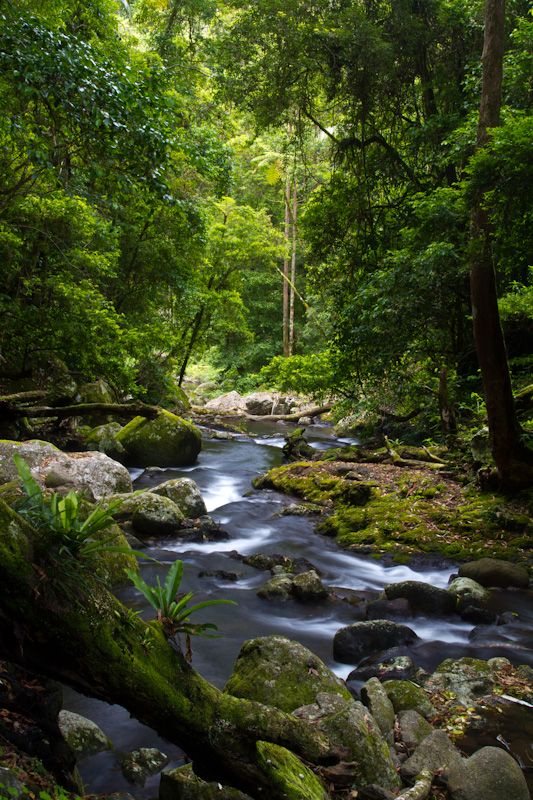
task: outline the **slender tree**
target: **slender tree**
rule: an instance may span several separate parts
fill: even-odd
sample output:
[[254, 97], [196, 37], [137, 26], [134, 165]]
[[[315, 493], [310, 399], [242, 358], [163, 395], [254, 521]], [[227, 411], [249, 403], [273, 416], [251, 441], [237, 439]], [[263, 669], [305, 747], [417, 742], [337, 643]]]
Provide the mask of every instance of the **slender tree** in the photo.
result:
[[[472, 257], [470, 275], [473, 327], [477, 353], [482, 376], [489, 427], [491, 449], [501, 484], [511, 487], [531, 484], [533, 480], [533, 453], [525, 446], [515, 409], [505, 343], [499, 316], [490, 214], [482, 192], [471, 212]], [[482, 89], [477, 137], [477, 150], [491, 146], [491, 129], [499, 126], [503, 67], [505, 12], [505, 0], [485, 0], [485, 31], [482, 61], [483, 68]]]

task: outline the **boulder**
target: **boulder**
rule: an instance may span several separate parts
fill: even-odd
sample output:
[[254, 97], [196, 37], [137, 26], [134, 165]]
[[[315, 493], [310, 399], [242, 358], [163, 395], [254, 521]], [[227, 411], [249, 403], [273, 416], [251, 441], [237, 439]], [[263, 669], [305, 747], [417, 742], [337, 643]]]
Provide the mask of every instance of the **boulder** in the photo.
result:
[[246, 407], [244, 399], [237, 391], [232, 391], [221, 395], [205, 403], [204, 408], [212, 413], [225, 414], [241, 414], [245, 411]]
[[456, 610], [460, 613], [470, 606], [481, 607], [485, 606], [490, 597], [490, 592], [485, 589], [481, 584], [470, 578], [464, 577], [457, 577], [448, 585], [448, 591], [456, 597], [457, 605]]
[[[116, 403], [117, 400], [110, 386], [104, 381], [100, 379], [96, 381], [79, 386], [76, 398], [76, 403], [87, 403], [110, 404]], [[95, 426], [113, 421], [113, 417], [104, 413], [99, 413], [84, 417], [85, 424]]]
[[242, 398], [247, 412], [252, 415], [263, 416], [272, 415], [279, 402], [279, 396], [268, 392], [256, 392]]
[[[428, 769], [435, 773], [441, 770], [448, 774], [462, 765], [462, 758], [460, 753], [443, 730], [435, 730], [420, 743], [413, 755], [404, 762], [400, 770], [402, 777], [407, 781], [412, 781], [423, 770]], [[443, 777], [444, 783], [448, 779]]]
[[448, 769], [448, 797], [452, 800], [501, 800], [507, 798], [514, 800], [529, 800], [530, 795], [524, 775], [518, 764], [512, 756], [504, 750], [497, 747], [484, 747], [460, 763], [453, 762]]
[[308, 602], [322, 600], [329, 595], [318, 575], [314, 570], [296, 575], [293, 581], [291, 591], [292, 595], [300, 600]]
[[389, 600], [382, 597], [368, 603], [366, 609], [366, 616], [367, 620], [379, 620], [412, 619], [414, 615], [409, 602], [406, 598], [400, 597], [393, 600]]
[[263, 599], [273, 601], [277, 600], [286, 601], [290, 598], [294, 579], [292, 575], [284, 574], [278, 574], [280, 575], [275, 575], [264, 584], [257, 592], [257, 596]]
[[360, 702], [341, 697], [337, 694], [319, 693], [315, 703], [296, 709], [292, 715], [318, 725], [333, 743], [347, 750], [345, 758], [354, 771], [351, 787], [357, 790], [369, 784], [378, 784], [388, 789], [397, 788], [400, 784], [396, 770], [392, 762], [388, 746], [382, 736], [379, 728], [369, 711]]
[[335, 660], [344, 663], [352, 663], [356, 664], [366, 657], [396, 646], [413, 644], [419, 637], [412, 629], [389, 620], [376, 620], [372, 621], [357, 622], [342, 628], [335, 634], [333, 644], [333, 653]]
[[162, 467], [176, 467], [194, 464], [201, 449], [201, 433], [194, 425], [167, 411], [161, 410], [155, 419], [150, 420], [141, 416], [136, 417], [125, 426], [121, 430], [116, 436], [117, 441], [126, 449], [127, 462], [132, 466], [145, 467], [155, 465]]
[[389, 680], [382, 684], [394, 708], [395, 713], [405, 710], [415, 710], [422, 716], [426, 717], [431, 716], [436, 712], [428, 697], [422, 689], [409, 681], [397, 680]]
[[369, 710], [374, 720], [378, 726], [386, 742], [391, 746], [394, 742], [394, 734], [395, 714], [393, 706], [384, 688], [376, 676], [366, 682], [361, 689], [361, 701]]
[[457, 702], [468, 706], [477, 698], [486, 694], [495, 686], [495, 677], [489, 664], [482, 660], [469, 657], [464, 657], [459, 659], [447, 659], [440, 664], [428, 680], [428, 686], [435, 690], [450, 692], [455, 695]]
[[390, 584], [384, 587], [384, 592], [388, 600], [392, 601], [399, 598], [404, 598], [408, 601], [413, 611], [432, 616], [440, 616], [452, 613], [454, 611], [456, 601], [454, 596], [444, 589], [434, 587], [429, 584], [418, 581], [405, 581], [400, 583]]
[[85, 439], [88, 450], [92, 451], [96, 450], [104, 453], [115, 460], [121, 461], [125, 458], [126, 452], [124, 447], [117, 441], [116, 436], [122, 427], [118, 422], [111, 422], [93, 428], [88, 434]]
[[199, 488], [193, 479], [187, 478], [179, 478], [165, 482], [150, 490], [155, 494], [169, 498], [178, 506], [185, 517], [194, 519], [207, 514], [207, 509]]
[[150, 492], [143, 492], [139, 494], [134, 493], [113, 495], [107, 497], [104, 503], [105, 508], [117, 500], [121, 500], [120, 505], [112, 511], [113, 518], [119, 522], [130, 521], [137, 534], [147, 536], [159, 536], [163, 537], [175, 535], [182, 526], [185, 519], [179, 507], [167, 497]]
[[400, 730], [401, 740], [409, 750], [413, 750], [417, 748], [423, 740], [432, 733], [432, 727], [423, 716], [413, 709], [398, 711], [398, 726]]
[[78, 760], [103, 751], [114, 749], [112, 742], [96, 724], [90, 720], [80, 715], [70, 711], [63, 710], [59, 712], [58, 721], [61, 732], [68, 745], [72, 748]]
[[212, 800], [216, 798], [220, 800], [252, 800], [249, 796], [232, 787], [224, 786], [217, 782], [207, 782], [198, 777], [194, 772], [191, 763], [172, 770], [163, 771], [161, 775], [158, 796], [158, 800]]
[[367, 659], [348, 675], [347, 681], [367, 681], [372, 677], [376, 677], [382, 682], [393, 679], [406, 680], [412, 680], [415, 673], [415, 665], [412, 659], [407, 656], [397, 656], [379, 660]]
[[127, 781], [133, 785], [140, 786], [144, 786], [147, 777], [158, 773], [168, 764], [170, 759], [163, 753], [155, 748], [141, 748], [132, 752], [125, 757], [121, 764], [121, 769], [123, 774]]
[[487, 426], [478, 431], [471, 437], [470, 446], [472, 457], [474, 461], [483, 464], [489, 464], [493, 462], [489, 436], [489, 430]]
[[128, 470], [122, 465], [100, 452], [64, 453], [49, 443], [36, 440], [31, 440], [26, 442], [0, 441], [0, 484], [18, 479], [18, 473], [12, 456], [16, 451], [26, 462], [30, 468], [33, 476], [42, 486], [66, 495], [72, 488], [78, 494], [85, 493], [86, 499], [92, 501], [98, 501], [108, 494], [131, 492], [132, 486]]
[[498, 559], [486, 558], [481, 559], [461, 565], [458, 572], [460, 577], [468, 577], [485, 587], [494, 586], [505, 588], [510, 587], [523, 588], [527, 588], [529, 584], [529, 578], [528, 573], [525, 568], [520, 565]]
[[347, 699], [351, 699], [351, 695], [341, 680], [315, 655], [300, 644], [280, 636], [269, 636], [246, 641], [242, 647], [224, 691], [233, 696], [257, 701], [290, 712], [301, 706], [314, 703], [319, 692], [336, 694]]

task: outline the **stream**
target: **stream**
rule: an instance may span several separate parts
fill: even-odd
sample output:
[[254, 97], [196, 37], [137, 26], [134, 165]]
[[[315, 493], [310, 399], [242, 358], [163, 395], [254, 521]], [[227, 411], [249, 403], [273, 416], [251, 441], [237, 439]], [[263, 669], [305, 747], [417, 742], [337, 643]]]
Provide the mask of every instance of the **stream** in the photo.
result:
[[[290, 428], [262, 422], [231, 440], [205, 438], [196, 465], [187, 468], [158, 470], [131, 470], [135, 489], [147, 488], [177, 477], [191, 477], [199, 486], [211, 517], [232, 537], [227, 541], [197, 544], [168, 540], [146, 551], [163, 564], [146, 563], [141, 566], [142, 577], [153, 584], [158, 574], [162, 583], [169, 565], [179, 557], [185, 563], [182, 591], [195, 590], [194, 602], [215, 599], [235, 600], [238, 606], [219, 605], [202, 610], [193, 620], [215, 622], [221, 638], [211, 639], [196, 637], [192, 639], [194, 668], [207, 680], [221, 689], [225, 685], [244, 640], [274, 634], [294, 639], [318, 655], [339, 677], [345, 679], [354, 667], [333, 661], [332, 638], [339, 628], [363, 618], [365, 600], [375, 598], [385, 584], [407, 580], [422, 581], [445, 588], [455, 567], [414, 570], [406, 566], [385, 567], [373, 559], [354, 556], [339, 549], [330, 539], [313, 533], [316, 518], [274, 515], [295, 499], [270, 491], [255, 491], [251, 485], [253, 477], [281, 464], [284, 438]], [[417, 666], [432, 672], [445, 658], [506, 656], [514, 665], [533, 664], [533, 610], [530, 591], [493, 590], [495, 609], [499, 613], [508, 610], [519, 614], [516, 625], [484, 626], [473, 641], [468, 640], [473, 627], [456, 617], [437, 619], [416, 618], [405, 623], [419, 635], [421, 641], [401, 651], [411, 656]], [[128, 792], [138, 799], [157, 797], [158, 776], [148, 779], [144, 787], [131, 787], [121, 775], [120, 760], [127, 752], [140, 747], [158, 747], [171, 758], [169, 768], [185, 763], [183, 751], [159, 738], [155, 732], [132, 719], [123, 708], [82, 696], [65, 686], [64, 707], [94, 720], [114, 744], [116, 749], [91, 757], [78, 765], [89, 793]], [[320, 570], [323, 583], [336, 597], [308, 604], [294, 600], [275, 604], [257, 597], [256, 592], [271, 576], [236, 559], [236, 553], [245, 556], [257, 553], [303, 556]], [[314, 426], [307, 429], [307, 439], [317, 448], [327, 448], [354, 440], [336, 440], [330, 427]], [[118, 597], [148, 620], [153, 616], [143, 597], [132, 585], [117, 592]], [[200, 571], [236, 573], [234, 581], [217, 577], [199, 577]], [[362, 602], [349, 603], [342, 599], [355, 594]]]

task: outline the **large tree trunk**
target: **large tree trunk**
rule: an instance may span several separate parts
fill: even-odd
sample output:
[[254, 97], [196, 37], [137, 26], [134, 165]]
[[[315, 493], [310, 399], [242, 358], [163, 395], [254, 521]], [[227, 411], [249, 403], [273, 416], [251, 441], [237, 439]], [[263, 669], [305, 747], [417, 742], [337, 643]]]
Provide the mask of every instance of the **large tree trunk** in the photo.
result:
[[[492, 249], [490, 217], [481, 195], [471, 214], [472, 257], [470, 275], [473, 327], [477, 353], [483, 381], [490, 435], [491, 449], [501, 484], [508, 487], [533, 484], [533, 456], [521, 442], [521, 430], [516, 416], [506, 351], [500, 320], [497, 299], [495, 268]], [[500, 116], [505, 14], [505, 0], [486, 0], [485, 15], [485, 37], [483, 55], [483, 79], [477, 139], [477, 149], [490, 146], [490, 129], [499, 126]]]
[[272, 742], [287, 748], [311, 764], [332, 763], [335, 759], [334, 751], [316, 727], [273, 708], [224, 694], [201, 678], [187, 662], [183, 654], [166, 640], [161, 623], [126, 620], [124, 607], [100, 584], [88, 580], [92, 587], [75, 604], [58, 584], [44, 582], [33, 565], [34, 557], [31, 528], [0, 500], [0, 656], [34, 671], [66, 683], [83, 693], [124, 706], [133, 716], [185, 750], [199, 775], [237, 787], [254, 797], [281, 800], [283, 793], [271, 783], [257, 756], [257, 740]]

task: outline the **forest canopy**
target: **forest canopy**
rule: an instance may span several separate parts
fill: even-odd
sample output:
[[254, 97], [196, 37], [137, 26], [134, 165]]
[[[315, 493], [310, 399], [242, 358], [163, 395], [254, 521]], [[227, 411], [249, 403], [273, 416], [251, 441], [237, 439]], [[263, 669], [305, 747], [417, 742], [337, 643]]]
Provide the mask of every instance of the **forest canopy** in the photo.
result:
[[350, 0], [231, 0], [226, 3], [92, 0], [87, 2], [3, 0], [0, 4], [0, 161], [1, 377], [5, 379], [43, 378], [59, 366], [86, 379], [105, 378], [121, 392], [159, 401], [184, 379], [189, 364], [202, 358], [237, 389], [267, 385], [344, 398], [347, 408], [369, 403], [405, 411], [421, 405], [436, 422], [442, 395], [457, 414], [483, 394], [472, 329], [469, 272], [472, 258], [471, 209], [480, 201], [490, 217], [492, 258], [514, 388], [528, 384], [533, 340], [532, 254], [533, 164], [532, 124], [533, 20], [529, 2], [513, 0], [507, 4], [503, 36], [501, 115], [488, 148], [476, 147], [482, 79], [485, 3], [456, 0], [420, 0], [391, 3]]

